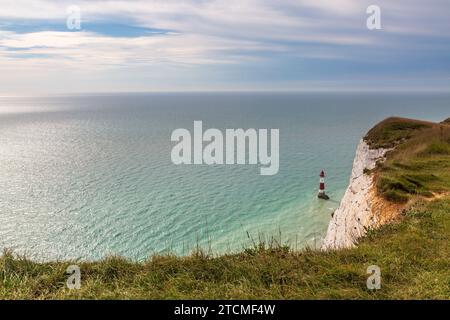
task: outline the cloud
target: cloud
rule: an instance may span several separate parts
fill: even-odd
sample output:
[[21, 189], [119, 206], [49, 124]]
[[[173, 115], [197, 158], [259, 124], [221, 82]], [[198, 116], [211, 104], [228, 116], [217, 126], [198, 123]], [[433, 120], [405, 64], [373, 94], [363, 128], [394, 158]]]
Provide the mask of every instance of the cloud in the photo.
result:
[[[299, 77], [307, 77], [313, 72], [326, 78], [334, 69], [343, 72], [344, 61], [355, 61], [360, 72], [384, 64], [386, 71], [396, 61], [405, 68], [418, 68], [414, 64], [427, 55], [431, 58], [439, 58], [445, 66], [449, 63], [440, 54], [449, 47], [443, 41], [448, 40], [450, 25], [446, 1], [434, 0], [426, 3], [418, 0], [377, 1], [382, 10], [382, 31], [370, 32], [365, 25], [367, 16], [365, 10], [373, 2], [366, 0], [174, 0], [127, 1], [119, 0], [63, 0], [59, 1], [41, 0], [3, 0], [0, 15], [0, 69], [5, 70], [21, 70], [24, 77], [51, 69], [55, 79], [75, 70], [87, 76], [104, 72], [104, 82], [108, 71], [120, 69], [123, 74], [140, 67], [147, 72], [160, 73], [151, 77], [155, 81], [173, 81], [174, 77], [166, 74], [168, 68], [181, 68], [190, 72], [191, 78], [199, 79], [203, 77], [203, 82], [221, 81], [219, 70], [207, 72], [205, 68], [222, 68], [222, 74], [234, 73], [238, 75], [243, 70], [253, 74], [253, 78], [261, 77], [261, 68], [289, 73], [290, 69], [298, 70]], [[66, 29], [67, 8], [74, 4], [80, 7], [82, 16], [82, 30], [75, 32]], [[0, 79], [6, 81], [7, 76], [3, 75]]]
[[[287, 14], [278, 1], [237, 0], [219, 1], [81, 1], [77, 5], [82, 9], [83, 31], [75, 34], [65, 30], [66, 8], [73, 3], [69, 1], [25, 1], [6, 1], [0, 14], [3, 21], [7, 21], [3, 28], [13, 32], [1, 38], [0, 45], [5, 48], [30, 48], [30, 54], [50, 54], [54, 58], [60, 55], [62, 60], [72, 60], [86, 63], [95, 62], [94, 56], [101, 60], [98, 64], [109, 65], [115, 62], [121, 64], [132, 61], [132, 57], [143, 63], [157, 61], [175, 63], [224, 63], [237, 62], [244, 57], [246, 62], [261, 51], [265, 56], [269, 52], [292, 51], [292, 43], [319, 43], [348, 45], [359, 44], [368, 44], [371, 40], [363, 36], [352, 34], [342, 34], [321, 30], [310, 18]], [[323, 10], [324, 4], [308, 1], [304, 1], [307, 6], [313, 5]], [[135, 39], [124, 39], [123, 33], [126, 29], [134, 31], [130, 37]], [[24, 24], [17, 19], [32, 19], [33, 24]], [[150, 30], [165, 30], [158, 33], [144, 34]], [[324, 52], [318, 52], [318, 57], [323, 56]]]

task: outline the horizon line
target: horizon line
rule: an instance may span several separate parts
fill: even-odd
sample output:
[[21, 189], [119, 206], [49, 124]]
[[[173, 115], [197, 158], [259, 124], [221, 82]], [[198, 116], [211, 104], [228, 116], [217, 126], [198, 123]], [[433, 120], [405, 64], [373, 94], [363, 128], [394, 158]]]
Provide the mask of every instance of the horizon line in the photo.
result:
[[53, 93], [20, 94], [0, 93], [0, 98], [22, 98], [45, 97], [59, 97], [92, 96], [117, 95], [135, 95], [158, 94], [228, 94], [239, 93], [243, 94], [247, 93], [250, 94], [257, 93], [261, 94], [265, 93], [270, 94], [297, 94], [320, 93], [324, 94], [331, 93], [335, 94], [340, 93], [351, 93], [355, 94], [362, 93], [401, 93], [416, 94], [433, 93], [450, 94], [450, 89], [429, 88], [425, 89], [409, 88], [410, 89], [405, 88], [403, 89], [302, 89], [295, 90], [293, 89], [284, 89], [266, 90], [262, 89], [250, 90], [173, 90], [163, 90], [127, 91], [103, 91], [81, 92]]

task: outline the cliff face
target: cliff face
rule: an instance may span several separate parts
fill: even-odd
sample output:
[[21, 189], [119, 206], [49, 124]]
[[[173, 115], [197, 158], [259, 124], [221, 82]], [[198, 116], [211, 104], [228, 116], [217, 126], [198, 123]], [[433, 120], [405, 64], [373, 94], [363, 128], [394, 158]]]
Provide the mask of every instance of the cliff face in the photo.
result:
[[349, 185], [339, 207], [334, 213], [329, 225], [327, 233], [322, 246], [324, 250], [344, 248], [355, 246], [357, 239], [365, 235], [368, 229], [377, 227], [389, 219], [390, 214], [386, 213], [393, 211], [386, 208], [387, 204], [377, 196], [374, 183], [374, 175], [366, 171], [375, 168], [377, 161], [385, 159], [386, 152], [390, 149], [370, 149], [368, 144], [362, 139], [359, 144], [356, 153]]

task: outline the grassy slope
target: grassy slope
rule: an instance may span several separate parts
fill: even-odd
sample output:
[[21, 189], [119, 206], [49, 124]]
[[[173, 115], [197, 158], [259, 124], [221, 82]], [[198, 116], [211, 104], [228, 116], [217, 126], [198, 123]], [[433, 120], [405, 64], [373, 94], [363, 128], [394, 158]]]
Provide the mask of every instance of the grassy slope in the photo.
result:
[[374, 127], [366, 137], [372, 147], [391, 147], [397, 145], [396, 149], [389, 155], [388, 161], [379, 167], [377, 186], [379, 191], [387, 200], [404, 203], [418, 196], [432, 197], [436, 194], [443, 193], [450, 190], [450, 123], [446, 122], [439, 124], [399, 118], [389, 118]]
[[[446, 144], [447, 125], [443, 137], [439, 125], [433, 124], [422, 126], [395, 124], [398, 119], [390, 119], [377, 128], [382, 131], [402, 131], [386, 135], [375, 130], [369, 132], [368, 139], [372, 138], [373, 146], [387, 145], [402, 140], [397, 150], [389, 155], [389, 160], [377, 170], [378, 180], [384, 177], [401, 180], [412, 174], [435, 175], [439, 178], [423, 181], [421, 189], [440, 195], [432, 199], [400, 190], [409, 201], [409, 209], [404, 212], [401, 221], [370, 232], [357, 248], [332, 252], [306, 250], [296, 253], [286, 248], [253, 248], [239, 254], [211, 257], [199, 253], [186, 257], [153, 257], [144, 263], [136, 263], [120, 258], [112, 257], [99, 262], [79, 263], [82, 273], [82, 286], [80, 290], [69, 290], [65, 288], [65, 269], [74, 262], [37, 263], [6, 253], [0, 259], [0, 298], [27, 299], [72, 298], [86, 298], [101, 299], [112, 298], [165, 299], [217, 299], [258, 299], [363, 298], [374, 299], [385, 298], [394, 299], [399, 298], [450, 299], [450, 182], [449, 175], [450, 155], [442, 151], [442, 145], [433, 146], [434, 142]], [[377, 264], [382, 271], [382, 289], [374, 292], [366, 288], [367, 266]], [[408, 119], [399, 121], [408, 123]], [[383, 193], [382, 184], [379, 190]]]

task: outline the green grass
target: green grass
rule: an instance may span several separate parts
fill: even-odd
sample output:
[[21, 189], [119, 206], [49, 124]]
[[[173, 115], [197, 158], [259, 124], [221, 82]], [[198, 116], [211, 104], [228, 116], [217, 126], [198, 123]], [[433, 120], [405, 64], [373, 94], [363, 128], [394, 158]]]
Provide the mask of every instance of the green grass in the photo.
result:
[[[399, 222], [387, 225], [378, 230], [370, 230], [368, 234], [359, 244], [357, 248], [326, 252], [307, 249], [297, 252], [285, 246], [267, 245], [261, 244], [237, 254], [214, 256], [197, 251], [186, 257], [166, 256], [153, 256], [144, 262], [135, 262], [119, 257], [110, 257], [101, 261], [93, 262], [70, 261], [37, 263], [7, 251], [0, 257], [0, 299], [450, 299], [450, 156], [447, 152], [450, 133], [447, 125], [431, 125], [416, 127], [408, 125], [397, 125], [395, 119], [387, 122], [389, 129], [378, 126], [379, 132], [393, 132], [393, 138], [372, 130], [371, 137], [373, 146], [392, 144], [394, 140], [398, 147], [388, 155], [388, 160], [374, 171], [378, 178], [377, 186], [380, 192], [391, 201], [413, 201], [409, 209], [404, 211]], [[372, 291], [366, 288], [367, 267], [371, 265], [377, 265], [381, 268], [382, 286], [380, 290]], [[65, 284], [67, 279], [66, 268], [73, 264], [79, 265], [82, 273], [80, 290], [69, 290]], [[441, 192], [441, 198], [431, 199], [432, 193]]]
[[[82, 274], [81, 290], [68, 290], [65, 285], [66, 278], [65, 271], [68, 266], [78, 262], [62, 262], [36, 263], [6, 252], [0, 260], [0, 298], [9, 299], [300, 299], [450, 299], [450, 203], [450, 198], [419, 204], [406, 213], [404, 219], [399, 223], [386, 226], [379, 230], [370, 232], [357, 248], [331, 252], [308, 250], [295, 252], [286, 247], [255, 247], [238, 254], [215, 257], [196, 252], [188, 257], [156, 256], [140, 264], [116, 256], [97, 262], [79, 262]], [[366, 284], [367, 277], [366, 270], [369, 265], [379, 265], [382, 273], [382, 289], [374, 292], [367, 289]]]
[[443, 141], [435, 140], [437, 141], [432, 141], [427, 147], [421, 154], [423, 156], [444, 155], [450, 155], [450, 143], [447, 141]]
[[372, 148], [390, 148], [394, 147], [398, 144], [407, 140], [414, 136], [417, 132], [423, 129], [431, 128], [432, 124], [428, 122], [416, 120], [392, 117], [381, 122], [369, 131], [365, 137], [365, 139]]
[[[377, 188], [381, 195], [390, 201], [404, 203], [417, 196], [431, 197], [435, 194], [445, 192], [450, 190], [450, 125], [434, 124], [427, 127], [414, 130], [408, 130], [408, 140], [398, 145], [394, 151], [390, 153], [386, 162], [378, 168], [379, 173], [377, 181]], [[409, 126], [407, 120], [403, 119], [404, 127], [411, 127], [416, 124], [416, 120], [412, 120]], [[383, 127], [377, 126], [377, 130], [381, 132], [387, 132]], [[379, 141], [373, 139], [374, 145], [379, 145]], [[397, 122], [387, 122], [387, 127], [390, 128], [391, 124]], [[382, 144], [386, 141], [383, 137]]]

